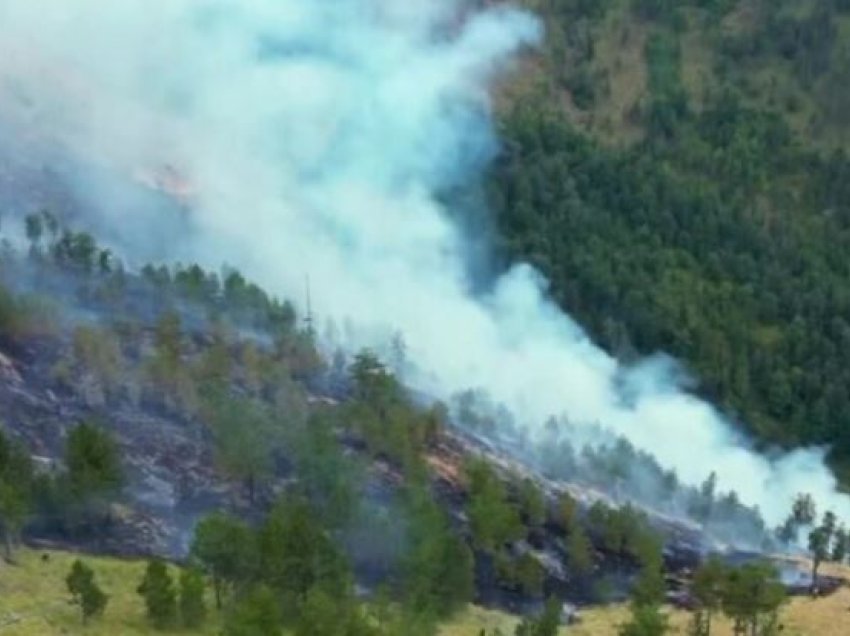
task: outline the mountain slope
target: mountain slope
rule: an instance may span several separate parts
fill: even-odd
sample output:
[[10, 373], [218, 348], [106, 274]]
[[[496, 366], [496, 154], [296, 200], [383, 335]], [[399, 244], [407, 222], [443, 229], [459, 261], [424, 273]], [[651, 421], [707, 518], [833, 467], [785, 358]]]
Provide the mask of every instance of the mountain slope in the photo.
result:
[[701, 392], [717, 400], [765, 445], [829, 444], [838, 465], [850, 459], [850, 376], [844, 361], [850, 352], [850, 267], [844, 255], [850, 250], [850, 161], [844, 150], [849, 129], [845, 120], [847, 83], [838, 80], [849, 71], [846, 34], [850, 18], [846, 2], [739, 2], [529, 2], [545, 16], [549, 35], [543, 53], [526, 61], [527, 74], [504, 89], [501, 116], [504, 150], [490, 181], [490, 194], [508, 258], [529, 258], [551, 279], [555, 297], [607, 347], [622, 358], [663, 350], [680, 358], [697, 374]]

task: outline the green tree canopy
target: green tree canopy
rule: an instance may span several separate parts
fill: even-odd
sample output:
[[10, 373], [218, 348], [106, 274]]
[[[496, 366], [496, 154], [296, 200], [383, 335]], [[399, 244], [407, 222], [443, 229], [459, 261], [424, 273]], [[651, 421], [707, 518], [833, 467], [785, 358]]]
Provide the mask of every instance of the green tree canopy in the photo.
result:
[[142, 581], [136, 591], [144, 600], [149, 621], [156, 629], [163, 630], [174, 626], [177, 621], [177, 595], [172, 577], [168, 570], [168, 566], [162, 561], [157, 559], [149, 561]]
[[2, 533], [5, 559], [11, 561], [13, 548], [33, 503], [33, 467], [31, 458], [22, 446], [9, 438], [0, 427], [0, 533]]
[[102, 614], [108, 602], [108, 597], [99, 587], [95, 581], [94, 572], [78, 558], [72, 565], [71, 571], [66, 578], [66, 584], [75, 604], [80, 607], [82, 622], [86, 624], [92, 618]]
[[283, 632], [282, 621], [283, 619], [279, 600], [270, 588], [262, 585], [258, 585], [249, 589], [245, 594], [241, 595], [227, 612], [224, 623], [224, 636], [280, 636]]
[[182, 624], [188, 628], [196, 628], [202, 624], [206, 616], [206, 609], [204, 599], [205, 584], [202, 574], [197, 570], [189, 568], [181, 571], [179, 582], [179, 610]]
[[215, 594], [217, 609], [222, 607], [223, 594], [227, 589], [231, 589], [239, 582], [249, 580], [257, 566], [256, 541], [251, 530], [240, 521], [224, 513], [214, 513], [204, 518], [196, 527], [189, 553], [211, 577]]
[[123, 482], [118, 449], [112, 438], [106, 430], [91, 423], [83, 422], [70, 431], [67, 442], [65, 459], [68, 469], [68, 478], [72, 494], [77, 501], [108, 498], [117, 494]]

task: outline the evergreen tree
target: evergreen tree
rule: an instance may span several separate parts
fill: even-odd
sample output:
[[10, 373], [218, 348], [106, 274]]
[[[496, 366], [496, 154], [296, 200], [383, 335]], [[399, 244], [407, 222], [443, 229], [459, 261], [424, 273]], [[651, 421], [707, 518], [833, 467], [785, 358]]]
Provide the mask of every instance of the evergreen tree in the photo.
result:
[[70, 490], [75, 502], [83, 504], [103, 504], [104, 500], [117, 493], [123, 481], [117, 446], [110, 435], [105, 430], [85, 421], [72, 429], [68, 436], [65, 459], [68, 469], [68, 479]]
[[144, 577], [137, 589], [137, 593], [144, 598], [148, 618], [153, 626], [157, 629], [162, 630], [172, 627], [176, 623], [177, 613], [177, 595], [174, 588], [173, 580], [166, 564], [159, 560], [152, 560], [148, 562]]
[[735, 636], [744, 636], [749, 633], [758, 636], [774, 636], [778, 629], [778, 611], [785, 599], [784, 586], [779, 582], [777, 572], [770, 564], [754, 563], [731, 569], [728, 573], [723, 588], [722, 608], [732, 622]]
[[632, 600], [633, 604], [640, 607], [649, 606], [658, 606], [664, 601], [665, 585], [663, 573], [663, 556], [661, 538], [647, 531], [642, 536], [639, 542], [638, 553], [638, 558], [641, 565], [641, 571], [637, 581], [632, 591]]
[[508, 499], [505, 486], [495, 473], [490, 465], [483, 460], [471, 460], [466, 469], [469, 482], [469, 494], [468, 513], [471, 531], [475, 547], [490, 552], [497, 552], [507, 543], [524, 538], [525, 532], [518, 510]]
[[644, 532], [638, 544], [638, 557], [641, 564], [641, 572], [632, 592], [631, 611], [630, 620], [620, 628], [620, 636], [660, 636], [667, 633], [669, 628], [667, 617], [661, 612], [660, 607], [664, 600], [665, 585], [663, 575], [663, 559], [660, 539], [654, 535]]
[[21, 447], [6, 436], [0, 428], [0, 533], [2, 533], [4, 558], [10, 562], [13, 557], [13, 549], [28, 513], [32, 506], [33, 492], [33, 466], [29, 454]]
[[73, 564], [70, 572], [66, 578], [66, 585], [73, 598], [73, 602], [80, 607], [83, 625], [87, 623], [89, 619], [102, 614], [108, 602], [108, 596], [104, 594], [95, 581], [93, 571], [77, 558]]
[[442, 618], [465, 606], [472, 598], [474, 590], [473, 556], [464, 541], [454, 533], [445, 514], [436, 503], [425, 485], [411, 485], [406, 494], [405, 509], [407, 513], [409, 546], [402, 562], [403, 582], [406, 604], [409, 610], [418, 615]]
[[813, 497], [809, 494], [800, 492], [793, 503], [791, 515], [791, 519], [799, 526], [805, 526], [812, 525], [815, 521], [817, 514], [816, 506]]
[[570, 576], [580, 581], [592, 575], [594, 568], [594, 554], [593, 547], [583, 528], [579, 523], [573, 525], [568, 537], [566, 547], [567, 565]]
[[287, 615], [296, 613], [308, 591], [314, 588], [324, 590], [336, 598], [345, 599], [351, 592], [351, 576], [346, 562], [335, 542], [322, 527], [308, 504], [300, 498], [288, 498], [284, 497], [273, 509], [259, 530], [258, 539], [259, 571], [260, 580], [274, 590], [282, 594]]
[[275, 432], [267, 407], [257, 400], [236, 399], [218, 396], [210, 412], [211, 427], [215, 438], [217, 462], [228, 475], [244, 484], [250, 503], [254, 505], [258, 489], [272, 472], [272, 453], [275, 447]]
[[204, 582], [202, 574], [193, 568], [181, 571], [179, 583], [179, 607], [182, 624], [189, 628], [195, 628], [202, 624], [206, 616], [206, 609], [204, 601]]
[[530, 479], [523, 479], [517, 487], [521, 513], [524, 520], [529, 527], [537, 527], [542, 526], [546, 519], [546, 502], [538, 486]]
[[830, 555], [830, 530], [822, 525], [811, 530], [808, 537], [808, 547], [811, 555], [812, 565], [812, 586], [813, 590], [818, 590], [818, 574], [820, 566]]
[[714, 615], [722, 609], [723, 593], [723, 586], [728, 575], [726, 566], [718, 559], [711, 558], [699, 566], [695, 573], [691, 588], [691, 593], [697, 606], [694, 612], [689, 630], [689, 636], [709, 636]]
[[569, 534], [574, 526], [578, 521], [578, 505], [574, 498], [568, 493], [564, 492], [559, 497], [556, 509], [556, 521], [565, 533]]

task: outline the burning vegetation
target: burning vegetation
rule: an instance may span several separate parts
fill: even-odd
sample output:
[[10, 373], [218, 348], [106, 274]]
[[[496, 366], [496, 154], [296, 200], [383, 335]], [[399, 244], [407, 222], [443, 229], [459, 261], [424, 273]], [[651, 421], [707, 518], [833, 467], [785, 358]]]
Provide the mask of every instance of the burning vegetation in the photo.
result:
[[[329, 603], [345, 629], [356, 630], [364, 619], [375, 634], [430, 633], [436, 623], [472, 600], [530, 616], [522, 630], [577, 619], [576, 607], [632, 599], [634, 628], [665, 621], [658, 609], [665, 601], [694, 611], [694, 633], [707, 634], [714, 614], [723, 611], [741, 628], [768, 635], [785, 593], [830, 593], [841, 581], [816, 574], [821, 560], [846, 558], [846, 536], [833, 515], [808, 530], [816, 567], [808, 581], [791, 574], [800, 568], [763, 556], [777, 545], [753, 512], [737, 504], [733, 494], [716, 495], [711, 477], [701, 489], [683, 488], [668, 476], [669, 503], [652, 506], [633, 471], [665, 477], [653, 461], [620, 441], [573, 450], [568, 425], [552, 422], [546, 439], [535, 443], [509, 422], [491, 418], [477, 397], [465, 393], [448, 405], [432, 404], [408, 391], [376, 356], [366, 351], [351, 359], [319, 350], [310, 321], [301, 320], [289, 303], [276, 301], [233, 269], [213, 274], [199, 267], [147, 265], [134, 273], [90, 235], [70, 230], [48, 212], [25, 218], [26, 255], [4, 243], [0, 305], [0, 400], [5, 412], [0, 448], [0, 508], [6, 560], [14, 562], [17, 544], [82, 547], [95, 552], [177, 559], [205, 574], [180, 585], [212, 585], [217, 603], [239, 622], [252, 612], [311, 635]], [[140, 589], [153, 626], [171, 626], [181, 615], [155, 592], [174, 587], [153, 560]], [[790, 541], [815, 521], [813, 502], [801, 497], [780, 539]], [[745, 520], [747, 547], [759, 536], [761, 550], [745, 554], [722, 547], [733, 540], [722, 519]], [[86, 571], [75, 566], [74, 595], [93, 595], [91, 621], [103, 610]]]

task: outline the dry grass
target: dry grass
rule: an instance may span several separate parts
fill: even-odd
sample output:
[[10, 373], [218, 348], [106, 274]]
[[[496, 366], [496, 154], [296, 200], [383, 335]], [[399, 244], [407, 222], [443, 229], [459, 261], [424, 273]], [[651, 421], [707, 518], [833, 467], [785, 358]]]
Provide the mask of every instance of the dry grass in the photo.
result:
[[[783, 634], [787, 636], [850, 636], [850, 588], [844, 588], [835, 594], [822, 599], [794, 598], [782, 611]], [[488, 636], [497, 628], [506, 636], [512, 636], [517, 622], [517, 618], [500, 612], [473, 607], [440, 632], [440, 636], [478, 636], [481, 628], [486, 628]], [[583, 612], [581, 623], [561, 631], [562, 635], [577, 636], [617, 636], [618, 628], [628, 619], [628, 609], [625, 605], [589, 609]], [[687, 612], [672, 610], [669, 612], [673, 634], [685, 635], [690, 617]], [[718, 618], [712, 631], [713, 636], [732, 636], [731, 627], [727, 621]], [[850, 567], [823, 566], [823, 573], [844, 576], [850, 583]]]

